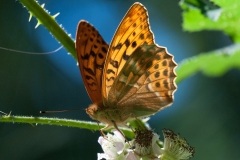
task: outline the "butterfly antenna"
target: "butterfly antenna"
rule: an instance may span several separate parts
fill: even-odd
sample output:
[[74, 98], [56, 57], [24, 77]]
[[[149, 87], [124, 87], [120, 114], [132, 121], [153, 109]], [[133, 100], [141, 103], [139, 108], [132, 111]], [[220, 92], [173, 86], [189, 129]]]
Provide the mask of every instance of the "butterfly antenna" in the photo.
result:
[[8, 114], [4, 112], [0, 111], [1, 114], [2, 112], [2, 114], [7, 116]]
[[63, 110], [58, 110], [44, 111], [40, 111], [40, 114], [51, 113], [55, 113], [68, 112], [76, 110], [84, 110], [81, 108], [73, 108], [75, 109]]
[[0, 48], [0, 49], [4, 50], [18, 53], [31, 54], [50, 54], [55, 53], [64, 47], [62, 46], [60, 46], [60, 47], [53, 51], [48, 52], [44, 52], [40, 53], [41, 52], [37, 53], [39, 52], [33, 52], [21, 51], [7, 48], [1, 47]]

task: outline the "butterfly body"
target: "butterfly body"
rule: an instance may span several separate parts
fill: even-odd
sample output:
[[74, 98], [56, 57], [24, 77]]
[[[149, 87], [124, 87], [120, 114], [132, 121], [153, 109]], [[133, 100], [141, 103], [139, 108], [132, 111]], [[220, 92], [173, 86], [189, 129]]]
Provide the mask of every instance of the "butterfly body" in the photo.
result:
[[135, 3], [129, 10], [119, 26], [109, 47], [95, 28], [85, 21], [80, 21], [77, 32], [76, 46], [78, 57], [79, 66], [84, 83], [90, 97], [94, 104], [87, 108], [86, 111], [90, 116], [92, 118], [106, 124], [105, 129], [110, 127], [125, 126], [127, 121], [137, 118], [141, 118], [152, 115], [173, 103], [173, 94], [176, 90], [175, 80], [176, 76], [174, 70], [177, 65], [174, 61], [172, 55], [168, 53], [165, 47], [158, 46], [154, 41], [154, 37], [149, 26], [147, 11], [144, 6], [139, 3]]
[[86, 110], [86, 111], [92, 119], [99, 121], [108, 125], [105, 128], [105, 129], [115, 125], [116, 124], [118, 126], [125, 126], [126, 122], [130, 120], [131, 119], [130, 115], [123, 114], [121, 114], [125, 112], [123, 110], [119, 110], [119, 108], [111, 106], [107, 107], [101, 105], [91, 104]]

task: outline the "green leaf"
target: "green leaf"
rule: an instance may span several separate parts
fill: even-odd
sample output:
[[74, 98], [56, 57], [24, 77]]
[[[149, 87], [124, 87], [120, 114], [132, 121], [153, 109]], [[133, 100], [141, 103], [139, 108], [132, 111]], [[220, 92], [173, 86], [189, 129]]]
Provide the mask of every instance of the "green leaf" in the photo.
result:
[[240, 22], [240, 1], [238, 0], [212, 0], [212, 2], [216, 5], [221, 7], [218, 9], [212, 9], [206, 10], [206, 14], [203, 14], [202, 7], [202, 1], [200, 0], [194, 0], [191, 4], [190, 2], [192, 1], [186, 0], [181, 0], [180, 5], [184, 11], [183, 14], [184, 23], [183, 24], [183, 29], [187, 31], [196, 31], [205, 30], [219, 30], [224, 32], [231, 37], [234, 42], [240, 42], [240, 26], [239, 28]]
[[177, 69], [177, 75], [178, 75], [177, 79], [177, 83], [179, 83], [185, 79], [186, 78], [200, 71], [206, 75], [211, 76], [220, 76], [227, 72], [229, 69], [236, 68], [240, 69], [240, 44], [235, 44], [219, 50], [213, 51], [207, 53], [203, 53], [199, 55], [182, 61]]
[[214, 10], [220, 8], [220, 7], [209, 1], [199, 0], [183, 0], [180, 2], [180, 6], [181, 6], [183, 10], [187, 10], [192, 8], [193, 9], [197, 9], [202, 11], [200, 12], [206, 16], [208, 15], [206, 13], [209, 11]]

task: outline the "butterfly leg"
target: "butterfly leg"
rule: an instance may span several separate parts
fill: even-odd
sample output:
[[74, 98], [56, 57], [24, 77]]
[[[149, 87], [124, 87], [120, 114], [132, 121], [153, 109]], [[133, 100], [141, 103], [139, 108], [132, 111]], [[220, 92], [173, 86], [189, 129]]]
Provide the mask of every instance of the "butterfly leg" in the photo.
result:
[[[131, 144], [129, 142], [122, 131], [119, 129], [115, 121], [112, 120], [113, 125], [117, 131], [119, 131], [124, 138], [127, 142], [129, 144], [130, 148], [132, 148]], [[130, 126], [124, 125], [125, 126], [128, 128]]]
[[108, 137], [104, 134], [103, 130], [106, 130], [112, 127], [111, 125], [106, 125], [104, 128], [100, 129], [101, 136], [105, 138], [106, 138]]
[[148, 129], [144, 124], [144, 122], [143, 122], [137, 117], [133, 114], [130, 116], [134, 117], [136, 122], [138, 123], [139, 127], [140, 128], [144, 129]]

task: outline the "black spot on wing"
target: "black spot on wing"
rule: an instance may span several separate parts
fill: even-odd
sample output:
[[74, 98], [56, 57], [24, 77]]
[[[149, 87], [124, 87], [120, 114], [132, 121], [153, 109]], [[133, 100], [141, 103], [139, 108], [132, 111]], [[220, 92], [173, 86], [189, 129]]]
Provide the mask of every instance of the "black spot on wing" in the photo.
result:
[[129, 39], [126, 39], [126, 41], [124, 43], [127, 48], [130, 44], [130, 43]]
[[158, 78], [160, 76], [160, 72], [156, 72], [154, 75], [155, 78]]
[[158, 69], [159, 68], [159, 64], [156, 64], [154, 67], [154, 69]]
[[108, 69], [107, 72], [107, 74], [113, 73], [114, 75], [115, 73], [113, 70], [109, 69]]
[[105, 53], [107, 53], [107, 49], [104, 47], [102, 47], [102, 51]]
[[165, 69], [163, 72], [164, 77], [165, 76], [168, 76], [168, 69]]
[[139, 37], [139, 38], [143, 40], [144, 38], [144, 34], [142, 32]]
[[107, 78], [107, 81], [114, 80], [114, 77], [109, 77], [111, 78]]
[[88, 80], [92, 80], [90, 79], [94, 80], [91, 76], [86, 75], [85, 78]]
[[80, 57], [84, 60], [88, 60], [90, 56], [95, 57], [96, 56], [95, 52], [91, 50], [90, 53], [91, 54], [86, 54], [83, 56]]
[[101, 65], [95, 64], [95, 68], [101, 70], [103, 69], [104, 65], [105, 64]]
[[122, 45], [122, 43], [120, 43], [116, 46], [113, 46], [112, 49], [114, 50], [119, 49], [117, 50], [121, 49]]
[[162, 63], [163, 66], [166, 66], [167, 64], [166, 60], [165, 59]]
[[104, 57], [101, 53], [98, 53], [98, 57], [101, 59], [105, 58]]
[[[87, 84], [90, 86], [94, 86], [98, 85], [94, 82], [90, 83]], [[91, 87], [88, 87], [93, 91], [97, 90]]]
[[110, 62], [110, 63], [114, 68], [118, 68], [119, 67], [118, 62], [119, 61], [115, 61], [111, 59]]
[[84, 70], [90, 74], [90, 75], [95, 76], [95, 73], [89, 68], [84, 67]]
[[126, 54], [126, 50], [125, 52], [124, 50], [123, 59], [127, 61], [129, 57], [130, 56]]
[[132, 44], [132, 46], [134, 49], [137, 45], [136, 41], [135, 40]]

